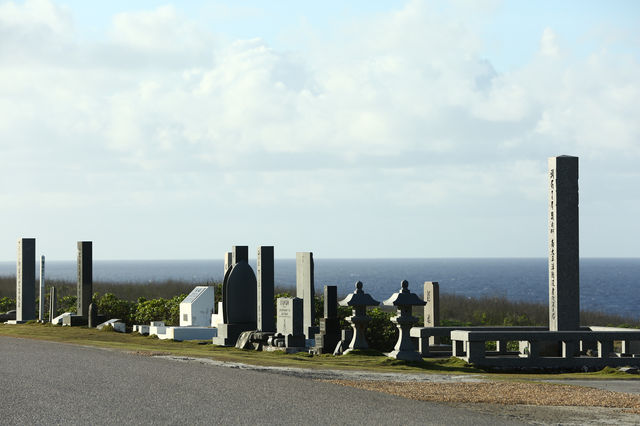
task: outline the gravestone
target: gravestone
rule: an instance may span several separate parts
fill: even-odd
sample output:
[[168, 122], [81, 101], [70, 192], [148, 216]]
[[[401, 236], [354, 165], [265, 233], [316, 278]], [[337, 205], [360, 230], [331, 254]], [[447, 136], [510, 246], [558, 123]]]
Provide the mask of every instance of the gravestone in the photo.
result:
[[49, 310], [49, 321], [53, 323], [53, 319], [57, 316], [57, 299], [56, 288], [52, 286], [50, 289]]
[[43, 254], [40, 259], [40, 274], [39, 285], [40, 283], [39, 290], [39, 311], [38, 318], [40, 322], [44, 322], [45, 301], [46, 297], [45, 290], [45, 257]]
[[231, 267], [233, 265], [232, 260], [232, 252], [226, 252], [224, 256], [224, 268], [223, 277]]
[[232, 266], [240, 262], [248, 262], [248, 246], [233, 246], [232, 249]]
[[[223, 305], [223, 301], [219, 300], [217, 304], [216, 313], [212, 314], [211, 318], [210, 327], [216, 327], [224, 322]], [[230, 273], [231, 268], [233, 265], [233, 256], [232, 252], [226, 252], [224, 255], [224, 262], [223, 283], [226, 281], [227, 274]], [[222, 299], [224, 299], [224, 284], [223, 286]]]
[[36, 248], [36, 242], [35, 238], [19, 238], [17, 244], [17, 264], [16, 287], [16, 322], [23, 322], [36, 319], [35, 290], [35, 274], [36, 268], [35, 264]]
[[217, 325], [218, 333], [212, 340], [213, 344], [227, 346], [234, 346], [240, 334], [244, 331], [256, 330], [257, 323], [256, 318], [257, 307], [256, 303], [257, 285], [255, 273], [248, 263], [248, 246], [234, 246], [232, 251], [233, 265], [226, 273], [223, 284], [223, 323]]
[[77, 244], [78, 255], [77, 256], [77, 271], [78, 275], [77, 288], [77, 315], [83, 318], [84, 322], [88, 320], [88, 311], [92, 296], [92, 241], [79, 241]]
[[337, 344], [340, 340], [340, 335], [339, 322], [337, 308], [338, 303], [337, 296], [337, 286], [332, 286], [324, 285], [324, 317], [320, 319], [320, 330], [315, 336], [315, 344], [314, 349], [318, 354], [327, 353], [333, 353]]
[[303, 331], [304, 320], [303, 315], [303, 303], [302, 299], [296, 297], [294, 298], [277, 298], [277, 333], [283, 335], [285, 339], [285, 347], [305, 347], [305, 337]]
[[304, 320], [303, 325], [304, 329], [304, 333], [307, 339], [314, 339], [315, 333], [319, 331], [317, 327], [314, 327], [314, 317], [315, 307], [314, 299], [315, 295], [314, 284], [314, 264], [312, 252], [298, 252], [296, 255], [296, 297], [303, 299], [303, 316]]
[[[424, 307], [424, 327], [436, 327], [440, 326], [439, 315], [439, 286], [438, 282], [424, 282], [424, 290], [423, 299], [426, 304]], [[440, 343], [440, 338], [436, 336], [431, 336], [429, 339], [429, 345], [435, 345]]]
[[549, 330], [554, 331], [564, 331], [579, 330], [580, 326], [579, 273], [579, 213], [578, 182], [578, 157], [568, 156], [549, 157], [549, 260], [548, 264], [549, 272]]
[[257, 254], [257, 330], [267, 332], [275, 332], [274, 315], [274, 246], [259, 246]]
[[97, 307], [94, 303], [90, 303], [89, 305], [88, 312], [88, 327], [91, 328], [95, 328], [98, 324], [97, 320], [98, 316], [98, 311]]
[[211, 319], [215, 304], [215, 292], [213, 286], [196, 286], [181, 302], [179, 306], [180, 312], [180, 319], [179, 323], [180, 327], [190, 326], [207, 327], [210, 325]]

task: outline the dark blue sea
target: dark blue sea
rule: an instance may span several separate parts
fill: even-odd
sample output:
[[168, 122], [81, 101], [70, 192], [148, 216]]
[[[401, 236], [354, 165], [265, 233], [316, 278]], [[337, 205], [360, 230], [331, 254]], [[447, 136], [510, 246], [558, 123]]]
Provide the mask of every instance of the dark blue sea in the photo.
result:
[[[439, 281], [441, 293], [453, 293], [470, 297], [501, 296], [514, 300], [548, 303], [547, 258], [508, 258], [504, 259], [486, 258], [453, 258], [449, 259], [315, 259], [315, 291], [322, 291], [323, 285], [337, 285], [339, 296], [352, 291], [357, 280], [363, 281], [365, 290], [380, 302], [399, 289], [401, 280], [408, 280], [410, 289], [422, 296], [422, 282], [427, 281]], [[580, 266], [580, 287], [581, 309], [594, 310], [640, 318], [640, 258], [582, 258]], [[169, 279], [192, 281], [194, 285], [209, 282], [221, 282], [223, 277], [223, 260], [127, 261], [106, 261], [94, 260], [94, 281], [137, 282], [160, 282]], [[47, 261], [46, 266], [46, 278], [76, 281], [76, 261]], [[276, 286], [295, 288], [295, 259], [278, 259], [275, 264]], [[0, 276], [15, 275], [15, 262], [0, 262]], [[251, 263], [255, 266], [255, 258]]]

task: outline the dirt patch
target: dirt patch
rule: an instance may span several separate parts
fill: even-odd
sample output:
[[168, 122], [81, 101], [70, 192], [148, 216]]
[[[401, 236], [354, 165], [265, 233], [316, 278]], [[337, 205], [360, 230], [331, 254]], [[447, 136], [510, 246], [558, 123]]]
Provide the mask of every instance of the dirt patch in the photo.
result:
[[634, 395], [579, 386], [535, 383], [496, 382], [454, 383], [355, 381], [343, 380], [328, 380], [332, 383], [373, 391], [383, 392], [415, 400], [444, 402], [451, 403], [471, 403], [513, 405], [593, 407], [622, 408], [640, 415], [640, 395]]

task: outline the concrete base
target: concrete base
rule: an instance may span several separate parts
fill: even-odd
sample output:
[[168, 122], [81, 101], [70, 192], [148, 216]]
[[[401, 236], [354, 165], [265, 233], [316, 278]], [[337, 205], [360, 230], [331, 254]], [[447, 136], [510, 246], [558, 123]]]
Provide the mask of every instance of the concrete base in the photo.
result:
[[164, 336], [166, 333], [166, 326], [164, 326], [164, 323], [160, 323], [163, 325], [153, 325], [154, 323], [152, 322], [148, 329], [148, 333], [150, 336], [155, 335], [159, 337], [160, 339], [160, 336]]
[[149, 326], [147, 325], [133, 325], [133, 332], [137, 332], [142, 335], [148, 335], [149, 333]]
[[68, 315], [63, 317], [63, 320], [62, 325], [65, 326], [86, 326], [88, 323], [88, 319], [83, 317], [79, 315], [71, 314], [73, 315]]
[[[88, 326], [88, 319], [78, 315], [73, 314], [69, 315], [62, 314], [64, 315], [62, 322], [62, 326]], [[97, 318], [96, 323], [99, 324], [106, 321], [107, 319], [105, 315], [98, 315]]]
[[238, 324], [219, 324], [217, 330], [217, 336], [212, 338], [212, 342], [214, 345], [225, 346], [235, 346], [238, 338], [242, 332], [247, 331], [256, 330], [256, 323], [240, 323]]
[[306, 352], [309, 350], [305, 347], [285, 347], [267, 346], [263, 346], [263, 351], [273, 352], [276, 351], [282, 351], [288, 354], [291, 354], [301, 352]]
[[4, 323], [6, 324], [15, 325], [19, 324], [23, 324], [27, 322], [28, 321], [16, 320], [9, 320]]
[[97, 325], [96, 329], [101, 330], [105, 327], [107, 326], [111, 326], [114, 330], [115, 331], [123, 333], [127, 332], [126, 331], [126, 326], [124, 322], [123, 322], [119, 319], [112, 319]]
[[387, 354], [388, 357], [407, 361], [418, 361], [422, 360], [422, 356], [416, 351], [399, 351], [395, 350]]
[[55, 325], [63, 325], [63, 321], [65, 317], [74, 315], [71, 313], [66, 312], [56, 317], [51, 320], [51, 323]]
[[150, 335], [154, 335], [163, 340], [185, 341], [192, 340], [208, 340], [217, 336], [217, 329], [208, 327], [195, 327], [187, 326], [183, 327], [159, 325], [153, 326], [135, 325], [132, 331], [136, 331], [142, 334], [148, 333]]
[[172, 339], [176, 341], [201, 340], [208, 340], [213, 338], [217, 336], [218, 331], [216, 328], [204, 327], [168, 327], [167, 330], [166, 335], [168, 339]]

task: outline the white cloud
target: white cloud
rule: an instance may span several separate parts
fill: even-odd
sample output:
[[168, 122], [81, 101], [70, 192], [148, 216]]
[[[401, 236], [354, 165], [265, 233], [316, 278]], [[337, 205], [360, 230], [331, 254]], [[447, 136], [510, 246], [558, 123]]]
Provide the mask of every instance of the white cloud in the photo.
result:
[[111, 32], [111, 39], [119, 46], [128, 47], [146, 53], [180, 54], [188, 52], [199, 55], [205, 55], [209, 52], [213, 52], [213, 36], [201, 30], [192, 22], [180, 15], [172, 5], [166, 5], [151, 11], [146, 11], [119, 13], [113, 19], [113, 24]]
[[[371, 211], [385, 211], [397, 205], [409, 209], [454, 207], [461, 210], [490, 199], [489, 210], [512, 200], [540, 203], [544, 190], [537, 192], [548, 156], [564, 153], [596, 158], [605, 169], [622, 156], [634, 168], [640, 158], [640, 126], [636, 111], [640, 100], [640, 64], [605, 51], [595, 51], [587, 61], [573, 57], [558, 45], [558, 34], [547, 27], [540, 36], [540, 51], [529, 63], [505, 75], [495, 72], [489, 58], [481, 58], [482, 42], [474, 29], [454, 13], [443, 12], [422, 1], [412, 1], [398, 11], [354, 22], [336, 31], [333, 40], [318, 39], [305, 50], [284, 53], [260, 38], [221, 44], [220, 37], [197, 25], [173, 7], [115, 15], [108, 39], [97, 43], [76, 40], [70, 13], [47, 0], [30, 0], [23, 4], [7, 2], [0, 4], [0, 34], [14, 34], [0, 43], [3, 65], [0, 70], [0, 166], [9, 174], [38, 174], [46, 179], [51, 196], [42, 200], [72, 205], [71, 199], [82, 199], [85, 203], [154, 206], [161, 201], [210, 208], [224, 204], [249, 208], [338, 209], [342, 206], [366, 205]], [[24, 206], [30, 197], [43, 195], [35, 182], [25, 178], [14, 187], [2, 181], [3, 199]], [[13, 61], [8, 53], [17, 49], [26, 61]], [[53, 49], [66, 55], [39, 55]]]
[[540, 54], [544, 56], [550, 56], [552, 57], [560, 55], [560, 49], [557, 42], [557, 36], [553, 29], [546, 27], [543, 32], [540, 43]]

